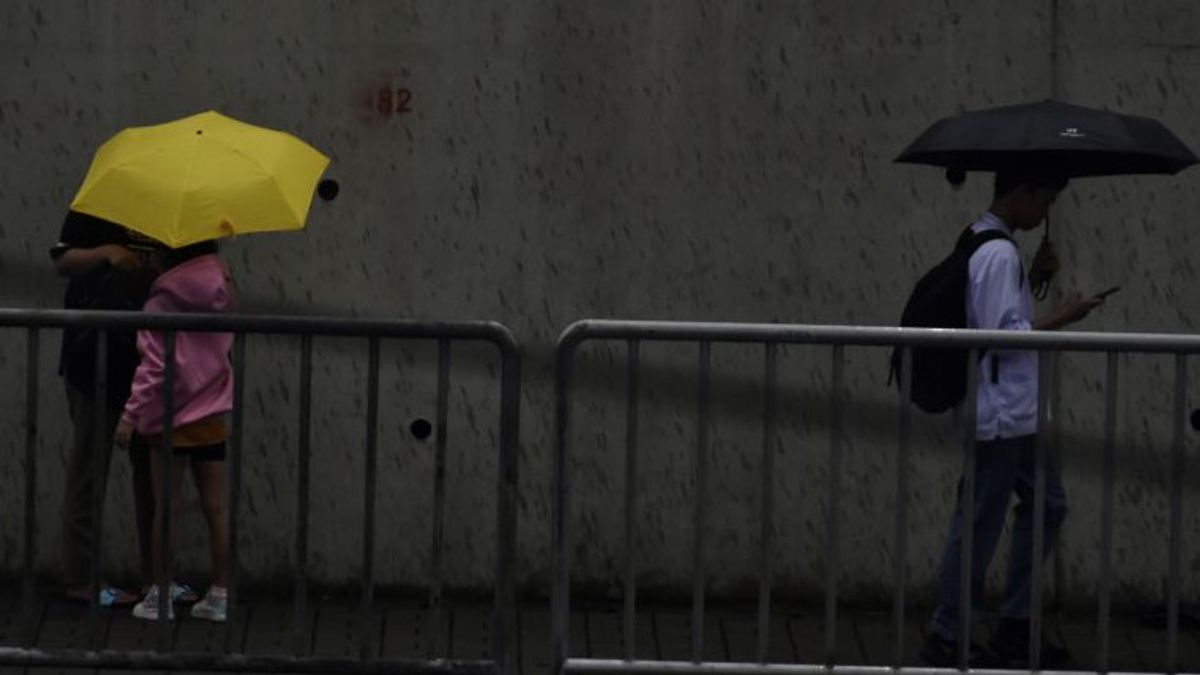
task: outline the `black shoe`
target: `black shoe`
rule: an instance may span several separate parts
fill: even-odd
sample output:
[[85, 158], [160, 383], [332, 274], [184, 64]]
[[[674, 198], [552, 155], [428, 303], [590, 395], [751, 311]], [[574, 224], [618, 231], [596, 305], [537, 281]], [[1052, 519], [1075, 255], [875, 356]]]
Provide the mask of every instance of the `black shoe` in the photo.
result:
[[[1026, 620], [1001, 618], [990, 642], [990, 649], [998, 661], [997, 667], [1006, 668], [1029, 668], [1029, 646], [1030, 622]], [[1039, 668], [1045, 670], [1057, 670], [1062, 669], [1071, 663], [1071, 654], [1066, 647], [1049, 641], [1043, 636], [1040, 648]]]
[[[945, 639], [936, 633], [930, 631], [919, 653], [919, 657], [929, 666], [941, 668], [957, 668], [960, 663], [960, 651], [957, 641]], [[989, 667], [993, 665], [994, 659], [987, 650], [980, 645], [973, 642], [970, 646], [968, 660], [968, 667]]]

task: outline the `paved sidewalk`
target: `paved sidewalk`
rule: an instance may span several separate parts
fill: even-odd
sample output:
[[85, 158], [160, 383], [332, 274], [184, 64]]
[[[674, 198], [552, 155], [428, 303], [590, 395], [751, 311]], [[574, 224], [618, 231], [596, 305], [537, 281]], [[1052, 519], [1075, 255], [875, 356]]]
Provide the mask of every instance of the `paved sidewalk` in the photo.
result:
[[[459, 603], [443, 608], [438, 631], [434, 631], [430, 611], [412, 603], [380, 602], [363, 627], [355, 600], [312, 597], [300, 645], [306, 655], [357, 658], [369, 637], [368, 653], [381, 658], [419, 658], [488, 659], [492, 650], [489, 607], [482, 603]], [[226, 627], [192, 619], [183, 608], [170, 630], [132, 618], [128, 608], [100, 611], [95, 629], [97, 649], [155, 650], [166, 640], [174, 650], [219, 653], [225, 648]], [[296, 644], [291, 600], [250, 595], [229, 634], [234, 650], [250, 654], [293, 654]], [[890, 665], [894, 647], [890, 611], [841, 610], [836, 633], [836, 661], [843, 664]], [[634, 651], [637, 658], [679, 660], [691, 659], [690, 609], [682, 606], [644, 606], [637, 617]], [[820, 663], [824, 661], [825, 641], [821, 608], [781, 608], [771, 616], [770, 661]], [[754, 607], [711, 607], [705, 623], [705, 659], [716, 661], [754, 661], [757, 644]], [[624, 654], [620, 606], [580, 604], [573, 608], [571, 620], [571, 655], [595, 658], [621, 658]], [[1154, 671], [1163, 669], [1166, 645], [1165, 631], [1144, 626], [1132, 617], [1113, 617], [1111, 670]], [[35, 623], [36, 647], [87, 649], [91, 635], [87, 607], [44, 596], [38, 600]], [[548, 673], [550, 616], [544, 604], [524, 606], [519, 614], [518, 658], [525, 675]], [[1076, 659], [1074, 669], [1093, 669], [1096, 657], [1095, 616], [1087, 615], [1049, 618], [1050, 633], [1069, 646]], [[0, 645], [18, 646], [23, 625], [17, 593], [9, 592], [0, 608]], [[1200, 672], [1200, 632], [1195, 627], [1181, 630], [1179, 649], [1181, 671]], [[905, 665], [919, 665], [920, 622], [925, 613], [913, 610], [905, 632]], [[31, 673], [69, 672], [30, 668]], [[0, 669], [0, 674], [17, 673], [22, 669]]]

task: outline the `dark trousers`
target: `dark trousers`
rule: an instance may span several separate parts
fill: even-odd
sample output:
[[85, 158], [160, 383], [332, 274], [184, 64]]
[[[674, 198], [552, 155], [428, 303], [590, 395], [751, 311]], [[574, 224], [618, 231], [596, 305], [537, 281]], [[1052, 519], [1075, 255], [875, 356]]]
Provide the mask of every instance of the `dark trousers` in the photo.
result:
[[[73, 425], [73, 439], [66, 469], [62, 515], [62, 542], [63, 582], [65, 586], [78, 586], [90, 584], [92, 578], [94, 531], [95, 522], [102, 517], [113, 445], [112, 438], [122, 410], [122, 405], [108, 405], [104, 417], [103, 437], [96, 439], [97, 403], [92, 392], [85, 392], [69, 384], [66, 388], [71, 420]], [[153, 522], [155, 503], [150, 475], [147, 443], [135, 434], [129, 449], [137, 534], [143, 584], [153, 579], [150, 564], [150, 532]]]
[[[1036, 435], [1017, 438], [978, 442], [976, 446], [976, 471], [971, 580], [972, 614], [976, 617], [982, 604], [985, 577], [1004, 525], [1011, 499], [1015, 495], [1017, 500], [1007, 581], [1000, 613], [1002, 617], [1028, 620], [1033, 592], [1031, 573], [1033, 552], [1035, 461]], [[931, 626], [942, 638], [956, 640], [959, 624], [962, 535], [964, 527], [962, 508], [962, 485], [959, 481], [959, 500], [954, 512], [943, 552], [939, 576], [938, 601]], [[1048, 449], [1046, 458], [1043, 557], [1050, 552], [1067, 512], [1066, 497], [1055, 452]]]

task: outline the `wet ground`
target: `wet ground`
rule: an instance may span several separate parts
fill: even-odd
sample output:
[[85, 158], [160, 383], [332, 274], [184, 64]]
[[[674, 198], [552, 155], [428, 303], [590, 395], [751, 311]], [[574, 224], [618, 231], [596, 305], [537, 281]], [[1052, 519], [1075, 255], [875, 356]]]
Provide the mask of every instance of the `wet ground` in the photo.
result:
[[[483, 602], [448, 602], [435, 620], [435, 613], [413, 602], [381, 601], [365, 620], [355, 600], [333, 597], [311, 597], [302, 631], [294, 630], [295, 611], [289, 598], [246, 595], [235, 620], [224, 626], [191, 618], [184, 607], [169, 628], [133, 619], [128, 608], [98, 611], [94, 623], [86, 606], [50, 597], [38, 597], [32, 623], [35, 646], [42, 648], [153, 650], [165, 648], [179, 651], [220, 653], [228, 647], [239, 653], [357, 658], [364, 653], [386, 659], [441, 657], [472, 660], [492, 657], [491, 609]], [[895, 647], [890, 610], [841, 610], [835, 633], [837, 663], [891, 666]], [[641, 606], [635, 623], [634, 653], [639, 659], [688, 660], [692, 657], [691, 611], [687, 606]], [[769, 662], [823, 663], [826, 643], [821, 608], [777, 608], [770, 620]], [[715, 661], [754, 661], [757, 655], [756, 614], [753, 607], [713, 606], [707, 613], [704, 634], [704, 659]], [[1146, 617], [1118, 614], [1113, 616], [1110, 669], [1129, 671], [1161, 671], [1165, 668], [1166, 631], [1147, 624]], [[620, 658], [625, 655], [620, 606], [604, 604], [575, 604], [571, 618], [571, 656], [595, 658]], [[518, 659], [524, 674], [548, 673], [550, 620], [546, 604], [525, 604], [519, 613]], [[1068, 646], [1075, 657], [1074, 669], [1095, 669], [1098, 657], [1095, 614], [1050, 615], [1046, 622], [1050, 637]], [[24, 625], [17, 593], [7, 593], [8, 603], [0, 606], [0, 645], [19, 646]], [[1178, 652], [1181, 671], [1200, 672], [1200, 629], [1186, 620], [1180, 634]], [[904, 639], [904, 665], [920, 665], [916, 655], [921, 643], [922, 609], [909, 612]], [[65, 672], [69, 670], [29, 669], [36, 673]], [[22, 672], [20, 668], [0, 669], [0, 673]]]

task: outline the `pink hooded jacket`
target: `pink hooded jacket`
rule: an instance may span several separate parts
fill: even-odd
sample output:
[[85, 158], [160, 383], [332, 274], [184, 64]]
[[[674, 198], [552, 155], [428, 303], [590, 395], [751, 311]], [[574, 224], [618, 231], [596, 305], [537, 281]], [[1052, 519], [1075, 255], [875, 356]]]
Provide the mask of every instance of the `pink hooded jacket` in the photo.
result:
[[[174, 428], [231, 410], [233, 395], [233, 377], [229, 354], [233, 341], [232, 333], [178, 332], [176, 336], [174, 391]], [[144, 310], [148, 312], [223, 312], [231, 310], [235, 304], [227, 267], [216, 254], [207, 254], [186, 261], [164, 272], [153, 284]], [[141, 435], [161, 433], [163, 412], [162, 385], [165, 373], [165, 338], [161, 332], [141, 330], [137, 335], [137, 345], [141, 360], [135, 372], [130, 395], [121, 419], [130, 423]]]

